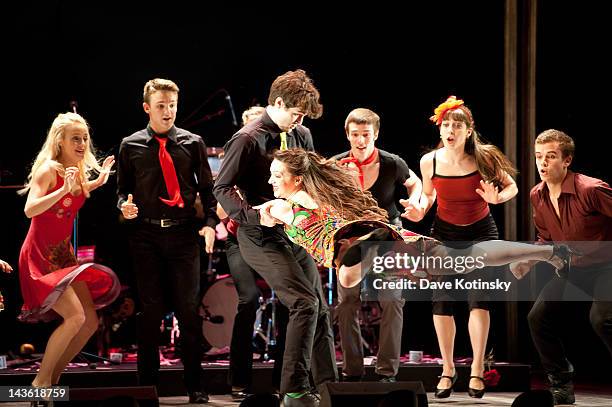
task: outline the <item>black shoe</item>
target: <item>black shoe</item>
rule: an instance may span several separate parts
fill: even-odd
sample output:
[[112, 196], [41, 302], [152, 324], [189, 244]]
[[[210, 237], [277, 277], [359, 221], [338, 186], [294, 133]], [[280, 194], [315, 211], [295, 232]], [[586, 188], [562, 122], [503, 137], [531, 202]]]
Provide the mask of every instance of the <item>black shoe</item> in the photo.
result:
[[318, 407], [320, 403], [320, 395], [310, 392], [309, 392], [298, 398], [293, 398], [286, 395], [284, 396], [282, 405], [285, 407]]
[[477, 376], [470, 376], [470, 379], [477, 379], [481, 381], [485, 386], [481, 389], [476, 389], [468, 386], [468, 393], [470, 397], [475, 398], [481, 398], [484, 396], [486, 387], [483, 377]]
[[440, 379], [445, 378], [450, 379], [451, 381], [451, 385], [449, 388], [443, 389], [436, 388], [434, 396], [436, 397], [434, 398], [448, 398], [451, 394], [454, 386], [458, 378], [458, 374], [455, 368], [454, 370], [454, 374], [451, 378], [451, 376], [443, 375], [439, 376]]
[[566, 372], [562, 373], [554, 374], [549, 374], [548, 377], [549, 381], [551, 384], [550, 390], [553, 396], [554, 401], [555, 405], [564, 404], [574, 404], [575, 402], [574, 387], [572, 382], [573, 372]]
[[208, 403], [209, 399], [209, 397], [207, 393], [202, 391], [196, 391], [192, 392], [189, 392], [189, 403], [192, 404], [203, 404]]
[[575, 398], [573, 389], [572, 385], [570, 390], [564, 387], [562, 388], [552, 388], [550, 389], [553, 396], [554, 404], [555, 406], [560, 405], [570, 405], [575, 403]]
[[382, 383], [394, 383], [397, 381], [395, 376], [390, 376], [378, 375], [378, 381]]
[[565, 244], [555, 244], [553, 247], [553, 252], [549, 260], [551, 262], [552, 262], [556, 269], [555, 271], [558, 276], [562, 278], [566, 278], [571, 269], [571, 261], [573, 255], [580, 255], [580, 253], [571, 248]]
[[378, 228], [364, 236], [360, 239], [355, 240], [346, 251], [339, 263], [348, 267], [356, 265], [362, 261], [362, 250], [361, 245], [365, 242], [373, 242], [389, 240], [390, 232], [387, 228]]

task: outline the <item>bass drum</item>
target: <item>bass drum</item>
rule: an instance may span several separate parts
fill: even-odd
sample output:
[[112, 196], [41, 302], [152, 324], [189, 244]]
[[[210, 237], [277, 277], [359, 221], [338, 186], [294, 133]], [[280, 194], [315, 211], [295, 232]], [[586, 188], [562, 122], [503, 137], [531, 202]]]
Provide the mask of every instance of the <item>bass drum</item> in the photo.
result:
[[206, 290], [201, 302], [200, 310], [200, 314], [203, 318], [203, 335], [206, 341], [212, 346], [219, 349], [230, 346], [234, 321], [238, 304], [238, 296], [233, 279], [230, 277], [224, 277], [216, 281]]

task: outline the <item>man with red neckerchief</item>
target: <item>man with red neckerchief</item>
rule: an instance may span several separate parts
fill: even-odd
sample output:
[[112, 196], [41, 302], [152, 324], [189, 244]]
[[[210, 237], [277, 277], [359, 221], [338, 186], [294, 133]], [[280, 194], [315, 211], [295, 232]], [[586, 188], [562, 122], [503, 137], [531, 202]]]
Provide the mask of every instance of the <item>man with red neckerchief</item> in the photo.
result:
[[[345, 121], [345, 131], [351, 146], [351, 150], [333, 157], [342, 165], [353, 171], [363, 189], [370, 191], [380, 207], [388, 211], [390, 224], [401, 226], [400, 211], [398, 204], [417, 203], [420, 198], [422, 187], [421, 181], [401, 157], [375, 148], [380, 128], [380, 118], [375, 112], [364, 108], [357, 108], [350, 112]], [[344, 359], [343, 366], [343, 378], [348, 381], [360, 380], [364, 373], [362, 340], [359, 326], [360, 286], [345, 288], [338, 284], [338, 303], [336, 310]], [[380, 381], [393, 382], [398, 371], [400, 360], [404, 299], [387, 299], [381, 302], [382, 314], [376, 368], [376, 372]], [[405, 199], [407, 191], [409, 196]]]

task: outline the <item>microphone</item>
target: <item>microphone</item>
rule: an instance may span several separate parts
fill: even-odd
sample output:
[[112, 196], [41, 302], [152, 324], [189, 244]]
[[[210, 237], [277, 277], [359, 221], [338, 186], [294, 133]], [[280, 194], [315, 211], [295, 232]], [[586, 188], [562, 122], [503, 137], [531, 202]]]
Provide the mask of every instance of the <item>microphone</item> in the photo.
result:
[[232, 123], [234, 127], [238, 127], [238, 123], [236, 117], [235, 111], [232, 103], [231, 98], [229, 94], [226, 94], [225, 98], [227, 102], [231, 113], [232, 119]]
[[78, 104], [76, 100], [71, 100], [69, 104], [71, 109], [73, 113], [77, 113], [77, 110]]

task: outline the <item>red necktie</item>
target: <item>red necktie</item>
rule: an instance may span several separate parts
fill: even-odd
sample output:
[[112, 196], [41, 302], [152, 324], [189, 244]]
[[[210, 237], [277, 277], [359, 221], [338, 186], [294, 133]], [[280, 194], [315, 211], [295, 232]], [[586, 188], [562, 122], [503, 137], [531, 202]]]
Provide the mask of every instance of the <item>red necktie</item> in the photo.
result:
[[362, 166], [370, 164], [374, 162], [378, 156], [378, 150], [379, 149], [375, 148], [371, 155], [362, 162], [361, 162], [352, 155], [352, 153], [349, 153], [349, 156], [339, 161], [339, 164], [343, 165], [351, 163], [355, 164], [359, 172], [359, 178], [362, 189], [364, 189], [364, 176]]
[[166, 149], [167, 138], [155, 136], [155, 137], [159, 143], [159, 159], [168, 195], [170, 199], [164, 199], [160, 197], [161, 201], [170, 206], [177, 206], [180, 208], [184, 208], [184, 203], [180, 193], [180, 188], [172, 158]]

